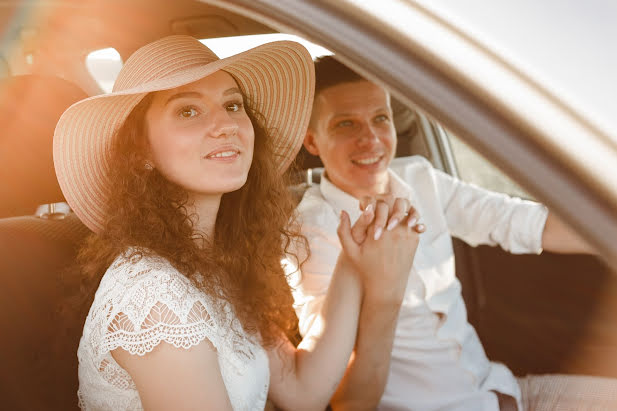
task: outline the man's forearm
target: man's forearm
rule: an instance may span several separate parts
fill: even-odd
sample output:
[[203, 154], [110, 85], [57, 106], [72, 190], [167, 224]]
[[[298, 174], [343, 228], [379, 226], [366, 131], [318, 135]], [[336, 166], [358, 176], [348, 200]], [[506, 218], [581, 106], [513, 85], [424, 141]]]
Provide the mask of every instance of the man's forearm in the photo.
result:
[[346, 372], [331, 401], [331, 405], [334, 410], [371, 410], [376, 408], [384, 391], [389, 372], [391, 355], [396, 326], [402, 298], [389, 302], [379, 301], [366, 294], [363, 300], [359, 321], [358, 333], [353, 355], [350, 361]]
[[553, 213], [549, 212], [546, 222], [542, 237], [542, 246], [544, 250], [557, 253], [595, 253], [594, 249], [574, 231], [557, 217]]

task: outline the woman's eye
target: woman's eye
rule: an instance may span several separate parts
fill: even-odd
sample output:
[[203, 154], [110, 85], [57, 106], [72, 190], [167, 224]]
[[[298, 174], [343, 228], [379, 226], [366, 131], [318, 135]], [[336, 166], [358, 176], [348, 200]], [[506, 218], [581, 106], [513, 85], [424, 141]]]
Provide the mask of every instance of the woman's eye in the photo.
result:
[[184, 118], [189, 118], [194, 117], [198, 115], [198, 113], [196, 109], [191, 107], [184, 107], [186, 108], [182, 108], [179, 112], [179, 115]]
[[349, 127], [353, 125], [353, 122], [350, 120], [345, 120], [338, 122], [336, 125], [336, 127]]
[[228, 103], [226, 107], [228, 111], [232, 112], [236, 112], [240, 111], [243, 107], [243, 103], [239, 102], [235, 102], [231, 103]]

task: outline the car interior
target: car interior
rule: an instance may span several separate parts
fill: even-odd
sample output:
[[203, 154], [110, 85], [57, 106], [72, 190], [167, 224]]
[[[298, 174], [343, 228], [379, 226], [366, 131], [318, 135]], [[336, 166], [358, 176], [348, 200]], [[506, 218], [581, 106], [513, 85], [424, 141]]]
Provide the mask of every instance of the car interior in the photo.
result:
[[[79, 273], [75, 266], [76, 252], [89, 231], [66, 206], [55, 176], [52, 158], [52, 141], [55, 125], [64, 110], [83, 98], [103, 92], [88, 70], [84, 61], [91, 51], [114, 47], [124, 61], [139, 47], [158, 38], [172, 34], [188, 34], [200, 39], [272, 33], [273, 29], [257, 21], [194, 0], [136, 0], [129, 2], [117, 0], [52, 0], [48, 1], [5, 1], [0, 4], [0, 23], [5, 34], [0, 49], [1, 73], [0, 94], [0, 326], [5, 330], [0, 347], [4, 365], [0, 380], [1, 405], [7, 409], [77, 409], [77, 349], [86, 313], [80, 313], [79, 320], [70, 324], [62, 320], [68, 303], [80, 289]], [[518, 376], [530, 373], [575, 373], [617, 377], [617, 283], [615, 274], [596, 257], [572, 255], [515, 256], [489, 246], [473, 248], [454, 238], [458, 276], [462, 283], [470, 320], [477, 330], [490, 359], [505, 362]], [[422, 124], [432, 121], [419, 112], [393, 100], [394, 118], [398, 139], [395, 163], [404, 163], [411, 155], [423, 155], [446, 172], [439, 152], [431, 148], [436, 134]], [[322, 171], [320, 160], [302, 149], [297, 161], [301, 171], [292, 190], [299, 199], [309, 185], [318, 184]]]

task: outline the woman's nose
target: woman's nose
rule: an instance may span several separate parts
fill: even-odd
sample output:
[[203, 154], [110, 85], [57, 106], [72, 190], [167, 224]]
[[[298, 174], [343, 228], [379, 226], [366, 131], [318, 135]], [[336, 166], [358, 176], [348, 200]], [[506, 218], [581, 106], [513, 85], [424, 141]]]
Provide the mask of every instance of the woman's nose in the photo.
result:
[[217, 129], [218, 130], [214, 133], [214, 137], [219, 138], [225, 138], [233, 136], [235, 136], [237, 133], [238, 128], [237, 125], [231, 125], [229, 126], [221, 127]]
[[211, 119], [213, 124], [211, 135], [216, 138], [225, 138], [233, 136], [237, 134], [239, 128], [237, 122], [231, 118], [227, 110], [221, 109], [214, 112]]

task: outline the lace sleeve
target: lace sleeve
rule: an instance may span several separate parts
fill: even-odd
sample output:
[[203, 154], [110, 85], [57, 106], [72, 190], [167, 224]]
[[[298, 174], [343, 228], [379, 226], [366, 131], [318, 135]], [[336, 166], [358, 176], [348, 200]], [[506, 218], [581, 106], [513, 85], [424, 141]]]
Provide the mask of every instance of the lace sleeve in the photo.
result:
[[214, 346], [218, 346], [218, 340], [216, 331], [216, 325], [201, 302], [195, 302], [185, 319], [181, 318], [174, 310], [162, 302], [158, 301], [153, 305], [148, 314], [141, 323], [135, 323], [126, 312], [118, 312], [108, 326], [103, 341], [104, 349], [111, 351], [119, 347], [124, 349], [131, 354], [143, 355], [152, 351], [162, 340], [178, 348], [183, 348], [187, 349], [198, 344], [206, 338], [210, 340]]
[[91, 313], [93, 329], [92, 340], [94, 351], [101, 358], [107, 353], [117, 348], [122, 348], [132, 354], [143, 355], [152, 351], [162, 340], [178, 348], [188, 349], [207, 338], [218, 349], [224, 341], [223, 335], [224, 325], [213, 313], [218, 313], [218, 307], [187, 278], [174, 269], [168, 262], [142, 256], [138, 261], [121, 261], [113, 264], [104, 277], [95, 300], [98, 309]]
[[204, 293], [190, 280], [175, 269], [167, 260], [158, 257], [131, 255], [129, 251], [115, 260], [102, 278], [84, 327], [84, 332], [78, 349], [79, 367], [79, 400], [81, 409], [142, 409], [137, 388], [128, 372], [115, 362], [111, 352], [119, 347], [134, 355], [146, 355], [163, 341], [179, 349], [188, 349], [208, 338], [217, 351], [221, 374], [234, 409], [263, 409], [267, 396], [269, 384], [268, 356], [255, 338], [245, 333], [230, 304], [222, 299]]

